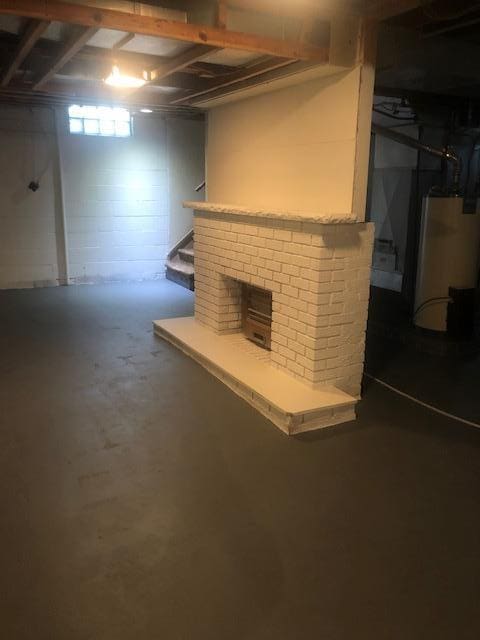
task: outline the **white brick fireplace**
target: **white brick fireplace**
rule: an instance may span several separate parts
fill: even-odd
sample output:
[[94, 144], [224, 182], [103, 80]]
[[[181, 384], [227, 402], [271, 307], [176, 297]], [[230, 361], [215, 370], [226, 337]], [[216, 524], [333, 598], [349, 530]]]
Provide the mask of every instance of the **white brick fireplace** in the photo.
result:
[[219, 334], [241, 331], [241, 283], [247, 283], [272, 292], [272, 309], [271, 364], [310, 385], [333, 385], [353, 396], [359, 397], [362, 372], [373, 235], [372, 225], [344, 219], [304, 218], [296, 220], [281, 214], [274, 216], [264, 213], [198, 203], [185, 203], [195, 208], [195, 276], [196, 284], [195, 319]]
[[[359, 398], [363, 366], [373, 234], [373, 225], [335, 216], [296, 216], [292, 213], [268, 212], [212, 203], [186, 202], [186, 206], [194, 208], [195, 250], [195, 317], [154, 322], [156, 333], [173, 343], [199, 362], [283, 430], [290, 434], [332, 425], [354, 419], [354, 406]], [[271, 350], [268, 358], [264, 349], [229, 337], [242, 335], [242, 287], [245, 283], [272, 293]]]
[[[372, 225], [364, 221], [373, 87], [373, 66], [367, 61], [360, 28], [357, 36], [343, 43], [357, 55], [351, 68], [315, 68], [316, 77], [275, 90], [224, 97], [208, 104], [206, 166], [207, 201], [183, 203], [194, 211], [195, 251], [195, 317], [155, 321], [155, 332], [188, 354], [288, 434], [334, 425], [354, 418], [362, 380], [373, 234]], [[269, 313], [252, 308], [255, 296], [266, 303]], [[248, 337], [271, 347], [268, 352], [249, 341]], [[246, 309], [249, 323], [263, 327], [257, 331], [246, 328]]]

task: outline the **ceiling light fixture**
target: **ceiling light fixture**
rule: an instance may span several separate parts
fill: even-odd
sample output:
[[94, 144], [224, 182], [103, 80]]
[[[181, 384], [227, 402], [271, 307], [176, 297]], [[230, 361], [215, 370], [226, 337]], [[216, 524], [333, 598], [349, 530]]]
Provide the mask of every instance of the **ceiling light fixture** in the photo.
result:
[[146, 108], [142, 108], [139, 110], [143, 113], [144, 113], [148, 114], [153, 113], [152, 109]]
[[118, 66], [114, 65], [110, 74], [104, 81], [107, 85], [118, 88], [140, 88], [146, 84], [146, 80], [138, 77], [126, 75], [121, 74], [120, 70]]

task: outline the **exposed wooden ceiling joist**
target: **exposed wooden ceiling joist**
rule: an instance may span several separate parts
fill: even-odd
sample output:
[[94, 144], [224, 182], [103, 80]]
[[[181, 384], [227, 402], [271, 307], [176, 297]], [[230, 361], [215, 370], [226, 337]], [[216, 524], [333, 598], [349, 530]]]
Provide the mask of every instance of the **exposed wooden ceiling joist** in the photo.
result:
[[53, 63], [43, 75], [37, 79], [33, 86], [33, 90], [38, 90], [51, 78], [70, 60], [77, 54], [80, 50], [95, 34], [99, 29], [95, 27], [87, 27], [82, 29], [79, 33], [75, 33], [64, 45]]
[[[167, 73], [162, 74], [160, 82], [154, 81], [162, 86], [192, 91], [204, 88], [205, 81], [232, 73], [232, 67], [215, 63], [196, 61], [184, 68], [179, 59], [174, 66], [171, 58], [114, 49], [105, 49], [86, 44], [59, 72], [63, 76], [77, 77], [78, 82], [100, 80], [108, 74], [111, 69], [112, 64], [119, 64], [122, 71], [130, 75], [140, 75], [145, 70], [149, 71], [164, 69]], [[34, 78], [39, 76], [52, 65], [58, 54], [58, 43], [42, 39], [38, 41], [31, 50], [27, 58], [28, 68]], [[19, 46], [20, 38], [12, 36], [5, 37], [0, 40], [0, 58], [7, 60], [13, 59]], [[206, 46], [201, 49], [195, 49], [195, 55], [192, 47], [189, 51], [190, 60], [200, 57], [207, 51], [211, 51]], [[21, 64], [19, 69], [25, 69], [25, 64]], [[49, 81], [48, 91], [52, 83]], [[177, 70], [173, 71], [173, 65]]]
[[166, 20], [138, 14], [52, 0], [0, 0], [0, 14], [14, 15], [42, 20], [56, 21], [80, 25], [86, 27], [104, 28], [172, 39], [222, 48], [240, 49], [266, 55], [304, 60], [314, 60], [324, 58], [324, 49], [304, 43], [264, 37], [248, 33], [236, 32], [221, 28]]
[[121, 37], [115, 44], [112, 48], [114, 50], [119, 50], [135, 38], [135, 34], [133, 33], [127, 33], [127, 34]]
[[122, 70], [126, 67], [135, 71], [135, 73], [139, 73], [144, 70], [149, 70], [154, 69], [160, 66], [164, 63], [169, 62], [170, 58], [135, 52], [116, 48], [110, 49], [106, 49], [95, 46], [87, 45], [76, 55], [75, 59], [86, 59], [111, 65], [115, 63], [121, 66]]
[[215, 47], [200, 45], [195, 45], [195, 46], [165, 62], [155, 69], [150, 71], [150, 81], [158, 83], [161, 79], [185, 68], [200, 60], [209, 54], [217, 50], [217, 48]]
[[26, 29], [14, 53], [10, 62], [3, 73], [0, 83], [1, 88], [7, 86], [22, 63], [34, 46], [35, 44], [50, 24], [48, 21], [43, 21], [31, 20], [27, 25]]
[[186, 73], [195, 75], [200, 76], [204, 78], [215, 78], [219, 76], [223, 76], [227, 74], [232, 72], [232, 66], [228, 65], [224, 65], [216, 63], [206, 62], [199, 61], [192, 64], [187, 68], [181, 70]]
[[367, 17], [377, 20], [382, 21], [386, 20], [419, 8], [425, 5], [432, 4], [433, 0], [374, 0], [366, 7], [366, 13]]
[[[89, 59], [101, 61], [107, 61], [111, 64], [115, 61], [138, 66], [139, 69], [152, 69], [170, 59], [168, 57], [118, 49], [118, 43], [110, 49], [87, 44], [79, 51], [75, 57], [81, 59]], [[33, 57], [44, 59], [54, 59], [58, 54], [59, 46], [59, 42], [44, 38], [39, 38], [29, 53], [26, 61], [27, 67], [31, 63]], [[21, 37], [8, 33], [2, 33], [0, 39], [0, 55], [4, 60], [6, 55], [8, 59], [12, 59], [16, 50], [20, 46]], [[20, 70], [26, 66], [20, 65]]]
[[[97, 60], [77, 56], [66, 65], [61, 71], [61, 76], [64, 81], [81, 83], [82, 82], [96, 82], [103, 85], [100, 81], [111, 71], [111, 66], [108, 61], [104, 61], [99, 64]], [[177, 89], [185, 91], [197, 91], [203, 89], [206, 83], [210, 79], [200, 78], [194, 74], [186, 73], [184, 69], [162, 78], [159, 85], [167, 89]], [[122, 67], [130, 75], [138, 75], [139, 67]], [[49, 81], [45, 88], [49, 91], [53, 81]]]
[[239, 82], [257, 77], [268, 72], [291, 64], [296, 61], [288, 59], [268, 59], [246, 68], [234, 72], [222, 80], [212, 80], [207, 83], [204, 88], [190, 93], [186, 96], [172, 100], [170, 104], [174, 105], [179, 104], [190, 104], [193, 100], [198, 101], [199, 97], [226, 88]]
[[[147, 85], [152, 83], [161, 84], [161, 80], [187, 67], [200, 60], [209, 54], [219, 49], [203, 45], [194, 45], [193, 47], [166, 61], [157, 67], [148, 71], [148, 78]], [[128, 92], [128, 95], [138, 92], [141, 88], [137, 88]]]

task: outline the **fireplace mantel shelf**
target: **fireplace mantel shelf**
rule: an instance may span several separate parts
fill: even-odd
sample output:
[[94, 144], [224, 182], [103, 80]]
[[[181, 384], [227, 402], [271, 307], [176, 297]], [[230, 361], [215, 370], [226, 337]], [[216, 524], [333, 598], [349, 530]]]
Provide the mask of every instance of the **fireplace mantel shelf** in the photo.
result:
[[279, 210], [252, 208], [235, 205], [209, 202], [203, 201], [183, 201], [183, 207], [195, 210], [195, 211], [244, 216], [258, 217], [270, 219], [300, 222], [306, 222], [329, 225], [334, 224], [356, 224], [360, 222], [357, 218], [350, 213], [344, 215], [323, 213], [301, 213], [297, 211]]

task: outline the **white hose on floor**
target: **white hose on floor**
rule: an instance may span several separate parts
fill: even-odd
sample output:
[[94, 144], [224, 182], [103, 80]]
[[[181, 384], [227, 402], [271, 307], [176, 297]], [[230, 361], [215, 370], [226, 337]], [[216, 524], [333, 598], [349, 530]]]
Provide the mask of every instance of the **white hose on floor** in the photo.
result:
[[453, 414], [446, 412], [420, 400], [408, 394], [369, 374], [365, 372], [364, 376], [374, 381], [393, 392], [414, 402], [436, 413], [462, 423], [466, 425], [480, 429], [480, 424], [462, 418]]

